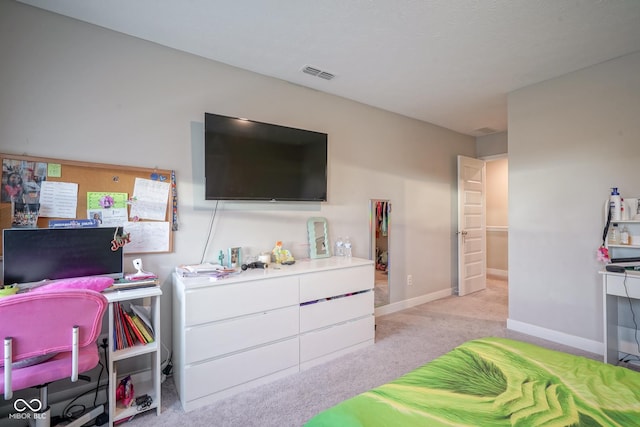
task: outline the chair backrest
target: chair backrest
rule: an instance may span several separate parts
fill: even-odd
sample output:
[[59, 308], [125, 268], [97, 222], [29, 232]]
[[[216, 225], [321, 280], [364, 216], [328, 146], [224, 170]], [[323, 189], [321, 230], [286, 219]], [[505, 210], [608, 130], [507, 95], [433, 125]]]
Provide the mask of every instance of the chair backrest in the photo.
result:
[[[100, 293], [90, 290], [72, 289], [68, 290], [53, 290], [49, 292], [31, 292], [0, 298], [0, 338], [13, 337], [13, 361], [17, 362], [23, 360], [72, 350], [71, 332], [74, 326], [79, 326], [79, 348], [96, 343], [101, 331], [103, 317], [107, 304], [106, 298]], [[0, 359], [0, 367], [5, 363]]]

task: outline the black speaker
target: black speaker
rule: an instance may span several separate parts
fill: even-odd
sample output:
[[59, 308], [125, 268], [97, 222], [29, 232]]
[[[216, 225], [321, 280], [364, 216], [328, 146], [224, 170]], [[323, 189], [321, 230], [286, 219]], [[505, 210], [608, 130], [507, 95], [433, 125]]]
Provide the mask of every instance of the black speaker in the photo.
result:
[[607, 272], [623, 273], [627, 270], [622, 266], [614, 264], [607, 264], [605, 268]]

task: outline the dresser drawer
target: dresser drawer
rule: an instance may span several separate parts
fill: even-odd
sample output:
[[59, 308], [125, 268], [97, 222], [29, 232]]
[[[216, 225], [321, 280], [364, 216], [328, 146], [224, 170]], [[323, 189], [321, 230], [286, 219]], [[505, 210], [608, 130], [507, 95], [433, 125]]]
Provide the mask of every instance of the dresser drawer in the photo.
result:
[[303, 334], [300, 337], [300, 362], [303, 363], [358, 344], [374, 339], [375, 333], [375, 317], [372, 315], [364, 318], [344, 323], [323, 329]]
[[189, 401], [230, 388], [285, 369], [297, 366], [299, 361], [299, 342], [298, 337], [214, 360], [204, 363], [185, 366], [185, 399]]
[[360, 317], [374, 314], [374, 294], [372, 290], [366, 292], [357, 294], [319, 302], [306, 305], [300, 307], [300, 332], [306, 332], [334, 324], [343, 322]]
[[605, 274], [606, 286], [606, 294], [632, 298], [640, 298], [640, 275], [633, 273], [629, 273], [625, 276], [624, 274]]
[[305, 274], [300, 276], [300, 302], [306, 302], [334, 296], [342, 295], [362, 290], [373, 289], [374, 283], [374, 271], [373, 264], [369, 265]]
[[215, 357], [297, 335], [299, 331], [299, 306], [293, 306], [238, 318], [190, 327], [185, 330], [185, 338], [186, 342], [185, 353], [186, 363], [191, 363]]
[[298, 304], [298, 277], [282, 277], [270, 279], [233, 283], [227, 285], [217, 284], [210, 287], [186, 291], [185, 302], [185, 326], [190, 326], [219, 320], [247, 315]]

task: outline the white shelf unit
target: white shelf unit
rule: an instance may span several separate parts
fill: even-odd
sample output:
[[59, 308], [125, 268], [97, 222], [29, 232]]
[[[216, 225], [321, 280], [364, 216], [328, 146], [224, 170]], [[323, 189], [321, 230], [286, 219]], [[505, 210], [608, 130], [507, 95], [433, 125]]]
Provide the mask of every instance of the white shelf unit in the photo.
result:
[[374, 343], [375, 329], [373, 288], [374, 284], [374, 261], [355, 258], [334, 258], [302, 260], [291, 266], [272, 266], [265, 270], [248, 270], [232, 277], [215, 281], [205, 277], [184, 278], [174, 272], [173, 281], [173, 343], [174, 381], [184, 410], [189, 411], [253, 387], [287, 376]]
[[607, 246], [609, 250], [609, 255], [610, 259], [627, 258], [640, 258], [640, 220], [625, 220], [615, 221], [611, 220], [611, 227], [615, 224], [617, 224], [619, 235], [622, 226], [626, 226], [629, 232], [630, 244], [626, 245], [620, 244], [609, 244], [607, 241]]
[[[109, 426], [113, 426], [117, 421], [124, 420], [139, 413], [155, 409], [157, 414], [160, 415], [161, 409], [161, 353], [160, 316], [160, 297], [163, 291], [157, 286], [131, 289], [108, 292], [104, 294], [109, 302], [108, 309], [108, 355], [109, 383], [108, 395], [109, 405]], [[132, 304], [141, 305], [149, 308], [151, 321], [154, 331], [154, 341], [146, 344], [138, 344], [125, 349], [115, 350], [114, 333], [114, 322], [115, 318], [114, 305], [117, 301], [125, 306]], [[117, 372], [119, 362], [140, 357], [145, 357], [149, 359], [149, 370], [139, 373], [131, 374], [134, 387], [134, 393], [136, 397], [146, 394], [150, 396], [152, 400], [151, 405], [144, 407], [138, 407], [134, 404], [126, 408], [116, 401], [116, 390], [121, 379], [130, 373]]]

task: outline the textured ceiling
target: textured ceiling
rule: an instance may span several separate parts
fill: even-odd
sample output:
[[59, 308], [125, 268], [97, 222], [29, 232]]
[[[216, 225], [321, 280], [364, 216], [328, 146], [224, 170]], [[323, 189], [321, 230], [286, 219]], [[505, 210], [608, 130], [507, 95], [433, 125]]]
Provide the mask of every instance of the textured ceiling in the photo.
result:
[[[25, 3], [170, 47], [432, 123], [466, 134], [477, 136], [507, 129], [507, 93], [517, 89], [640, 50], [640, 0], [241, 0], [19, 0]], [[300, 72], [307, 65], [336, 75], [328, 80]]]

